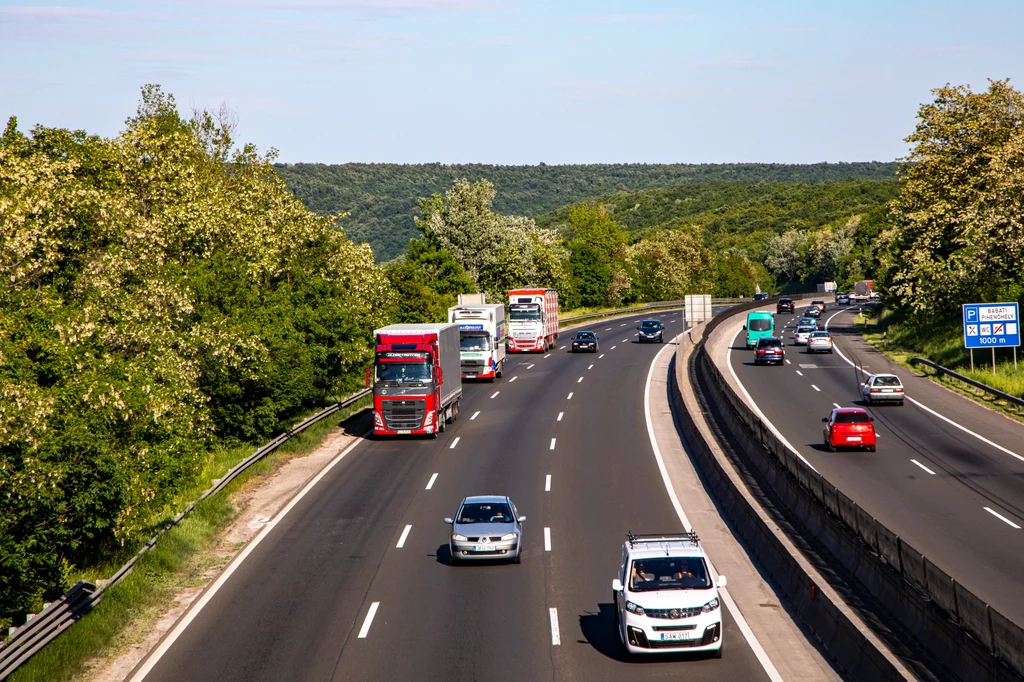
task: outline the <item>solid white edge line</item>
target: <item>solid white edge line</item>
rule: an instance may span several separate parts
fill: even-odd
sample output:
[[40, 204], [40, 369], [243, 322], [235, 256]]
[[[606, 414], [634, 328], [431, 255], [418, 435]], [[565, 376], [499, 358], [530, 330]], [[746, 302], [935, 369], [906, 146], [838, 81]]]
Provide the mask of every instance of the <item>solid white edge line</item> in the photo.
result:
[[1006, 517], [987, 506], [982, 508], [1009, 525], [1015, 529], [1021, 529], [1021, 526], [1015, 523]]
[[426, 486], [425, 490], [429, 490], [431, 489], [439, 474], [437, 473], [433, 473]]
[[455, 448], [460, 440], [461, 437], [456, 437], [452, 442], [450, 446], [450, 449], [455, 449]]
[[549, 473], [545, 478], [545, 492], [550, 492], [551, 488], [551, 476]]
[[[1004, 453], [1021, 461], [1024, 461], [1024, 456], [1010, 450], [988, 439], [941, 414], [908, 395], [904, 395], [906, 400], [954, 427], [974, 437], [984, 443]], [[866, 371], [861, 367], [859, 367], [852, 361], [836, 346], [835, 350], [843, 360], [863, 374], [869, 377], [870, 373]], [[847, 311], [840, 311], [829, 317], [824, 328], [828, 329], [828, 325], [834, 317], [841, 313]]]
[[550, 527], [544, 527], [544, 543], [546, 552], [551, 552], [551, 538]]
[[556, 646], [560, 645], [560, 636], [557, 613], [557, 608], [551, 607], [549, 610], [550, 625], [551, 631], [552, 645]]
[[753, 410], [783, 444], [811, 469], [818, 473], [815, 467], [794, 448], [784, 436], [778, 430], [773, 423], [768, 420], [755, 403], [736, 373], [732, 364], [732, 356], [733, 352], [730, 347], [727, 357], [727, 365], [731, 375], [742, 393], [746, 399], [748, 405], [752, 406]]
[[915, 459], [911, 459], [910, 461], [928, 473], [932, 475], [936, 475], [936, 473]]
[[480, 411], [476, 411], [470, 418], [471, 421], [476, 419], [479, 415], [480, 413]]
[[554, 450], [556, 445], [556, 438], [552, 438], [550, 444], [550, 450]]
[[412, 526], [410, 525], [406, 525], [396, 545], [396, 549], [399, 549], [403, 548], [405, 542], [411, 530]]
[[500, 391], [497, 391], [489, 397], [492, 399], [493, 399], [499, 395]]
[[[682, 508], [670, 479], [654, 433], [650, 409], [650, 387], [655, 366], [662, 353], [671, 349], [671, 346], [666, 346], [652, 359], [646, 382], [644, 397], [644, 410], [648, 434], [664, 485], [678, 517], [686, 530], [693, 530]], [[719, 593], [748, 644], [772, 682], [784, 682], [782, 678], [754, 634], [726, 588], [720, 588]], [[709, 566], [716, 582], [718, 574], [708, 556]]]
[[363, 624], [358, 635], [358, 638], [366, 638], [380, 602], [373, 602], [370, 607]]
[[131, 682], [143, 680], [199, 613], [209, 602], [248, 556], [276, 526], [282, 518], [348, 454], [365, 439], [360, 438], [346, 448], [315, 476], [282, 508], [229, 564], [211, 585], [187, 611], [149, 656], [144, 661], [135, 674], [131, 678]]

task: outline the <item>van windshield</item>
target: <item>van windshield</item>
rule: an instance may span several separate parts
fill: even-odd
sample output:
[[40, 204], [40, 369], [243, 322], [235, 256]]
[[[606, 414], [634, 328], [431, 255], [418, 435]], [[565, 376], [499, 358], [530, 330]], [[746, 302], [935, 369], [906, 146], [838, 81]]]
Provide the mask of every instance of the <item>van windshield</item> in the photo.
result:
[[645, 559], [637, 559], [632, 562], [629, 580], [631, 591], [652, 591], [672, 589], [708, 589], [711, 585], [705, 562], [701, 557], [657, 557]]
[[761, 318], [753, 318], [748, 323], [748, 329], [751, 331], [767, 331], [772, 328], [772, 324], [769, 319]]

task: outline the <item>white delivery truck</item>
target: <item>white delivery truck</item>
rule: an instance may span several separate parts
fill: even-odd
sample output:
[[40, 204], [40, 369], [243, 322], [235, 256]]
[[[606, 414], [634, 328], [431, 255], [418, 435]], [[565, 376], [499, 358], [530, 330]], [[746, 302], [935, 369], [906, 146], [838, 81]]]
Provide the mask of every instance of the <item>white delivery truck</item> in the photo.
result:
[[502, 377], [503, 365], [505, 359], [507, 330], [504, 304], [488, 304], [482, 303], [461, 304], [448, 309], [448, 319], [450, 323], [458, 323], [460, 331], [460, 346], [461, 378], [466, 379], [493, 379]]
[[558, 312], [558, 295], [555, 289], [516, 289], [508, 291], [509, 309], [509, 339], [508, 348], [510, 352], [543, 352], [555, 346], [559, 335]]

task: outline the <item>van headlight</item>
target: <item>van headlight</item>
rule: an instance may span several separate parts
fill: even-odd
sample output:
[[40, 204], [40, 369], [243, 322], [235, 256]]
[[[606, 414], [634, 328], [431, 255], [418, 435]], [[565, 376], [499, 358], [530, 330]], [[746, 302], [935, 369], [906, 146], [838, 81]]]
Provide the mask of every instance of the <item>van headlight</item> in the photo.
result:
[[644, 608], [632, 602], [627, 600], [625, 604], [627, 611], [639, 615], [645, 615]]
[[719, 608], [720, 602], [717, 597], [706, 603], [702, 608], [702, 613], [707, 613], [715, 610]]

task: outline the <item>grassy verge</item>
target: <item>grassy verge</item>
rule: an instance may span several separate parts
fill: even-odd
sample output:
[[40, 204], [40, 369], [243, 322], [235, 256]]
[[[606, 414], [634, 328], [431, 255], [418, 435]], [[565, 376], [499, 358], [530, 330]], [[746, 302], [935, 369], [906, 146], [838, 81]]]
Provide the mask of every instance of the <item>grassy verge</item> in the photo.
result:
[[[86, 671], [86, 663], [94, 658], [116, 655], [142, 638], [180, 589], [205, 585], [208, 572], [224, 564], [228, 560], [214, 551], [219, 534], [238, 514], [231, 496], [260, 483], [285, 460], [312, 452], [341, 422], [367, 406], [371, 400], [367, 398], [312, 426], [242, 473], [221, 492], [208, 498], [177, 526], [162, 535], [154, 549], [143, 556], [129, 576], [106, 592], [102, 601], [95, 609], [31, 659], [9, 678], [13, 682], [47, 682], [76, 679]], [[249, 447], [210, 453], [203, 479], [195, 483], [194, 490], [181, 493], [181, 509], [235, 464], [252, 453], [255, 448]], [[120, 551], [117, 557], [109, 557], [103, 564], [80, 571], [80, 577], [96, 582], [114, 573], [124, 562]], [[168, 510], [160, 519], [165, 523], [176, 514]]]
[[970, 353], [963, 345], [962, 329], [959, 321], [920, 327], [908, 323], [902, 314], [887, 309], [865, 310], [864, 318], [858, 317], [858, 327], [866, 340], [896, 362], [917, 372], [926, 373], [932, 379], [955, 391], [1024, 422], [1024, 410], [981, 390], [947, 376], [940, 375], [921, 365], [911, 366], [909, 360], [914, 357], [921, 357], [1003, 392], [1024, 399], [1024, 355], [1018, 358], [1018, 366], [1014, 366], [1012, 352], [1005, 348], [997, 352], [995, 371], [993, 375], [990, 351], [975, 351], [974, 371], [970, 366]]

